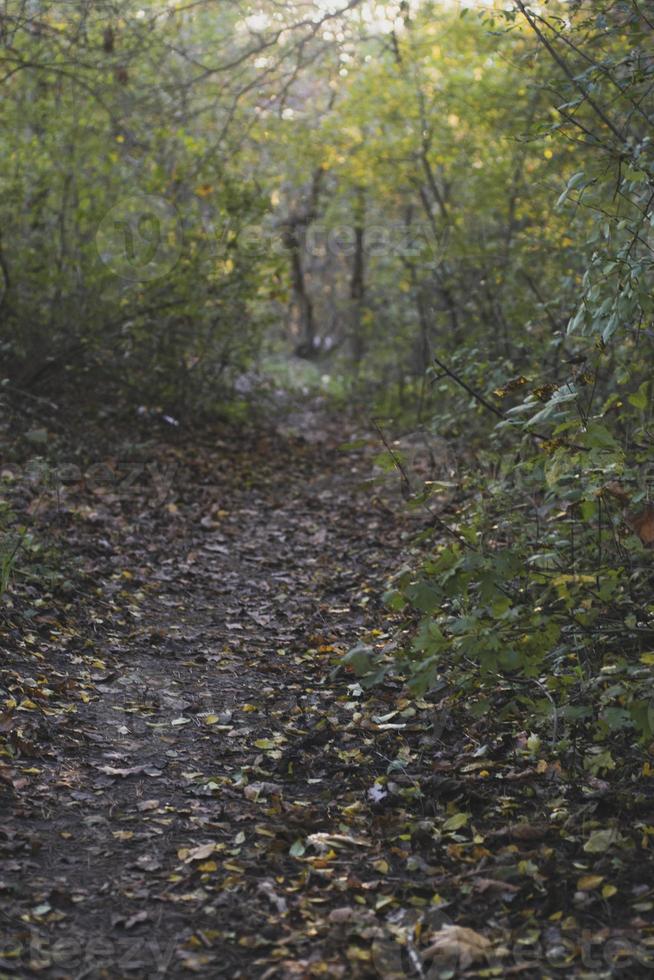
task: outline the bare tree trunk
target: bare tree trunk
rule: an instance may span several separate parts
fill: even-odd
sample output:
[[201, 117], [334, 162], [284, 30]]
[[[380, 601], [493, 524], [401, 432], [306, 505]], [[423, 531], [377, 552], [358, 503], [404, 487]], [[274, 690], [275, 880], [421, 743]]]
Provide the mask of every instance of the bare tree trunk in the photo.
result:
[[322, 180], [324, 171], [319, 167], [313, 174], [309, 196], [305, 207], [301, 210], [291, 214], [284, 223], [285, 227], [284, 241], [290, 255], [292, 294], [291, 323], [298, 338], [295, 352], [298, 356], [312, 358], [318, 353], [319, 346], [316, 331], [313, 303], [308, 290], [303, 260], [304, 233], [316, 216]]
[[290, 252], [291, 268], [291, 279], [293, 294], [293, 301], [291, 315], [291, 321], [294, 332], [299, 338], [296, 350], [297, 356], [311, 357], [316, 351], [316, 340], [315, 323], [312, 299], [307, 291], [302, 256], [302, 238], [294, 227], [286, 236], [286, 245]]

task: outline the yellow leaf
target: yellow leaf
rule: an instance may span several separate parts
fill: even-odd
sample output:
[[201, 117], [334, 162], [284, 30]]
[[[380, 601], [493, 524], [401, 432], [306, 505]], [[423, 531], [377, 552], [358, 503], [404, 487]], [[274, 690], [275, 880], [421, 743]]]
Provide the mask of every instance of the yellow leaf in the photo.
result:
[[210, 860], [202, 863], [198, 865], [198, 870], [202, 872], [214, 872], [217, 870], [218, 866], [217, 862]]
[[215, 723], [219, 721], [219, 716], [213, 714], [209, 714], [203, 717], [204, 724], [211, 725], [217, 724]]
[[371, 959], [372, 954], [370, 950], [357, 946], [353, 945], [347, 948], [346, 955], [349, 960], [358, 961], [367, 961]]
[[599, 885], [604, 881], [604, 876], [600, 875], [587, 875], [579, 878], [577, 882], [577, 890], [582, 891], [591, 891], [599, 887]]
[[397, 900], [391, 895], [385, 895], [379, 897], [376, 902], [375, 906], [375, 910], [379, 910], [392, 903]]
[[601, 893], [603, 898], [609, 898], [616, 894], [618, 890], [616, 886], [607, 884], [602, 887]]

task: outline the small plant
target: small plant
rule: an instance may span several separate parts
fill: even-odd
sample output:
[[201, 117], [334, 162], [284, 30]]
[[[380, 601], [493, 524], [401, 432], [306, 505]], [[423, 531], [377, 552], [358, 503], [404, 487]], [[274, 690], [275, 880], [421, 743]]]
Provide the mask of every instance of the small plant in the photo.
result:
[[[497, 713], [563, 744], [583, 730], [596, 742], [605, 742], [622, 732], [650, 742], [654, 734], [654, 704], [650, 695], [654, 654], [654, 605], [651, 600], [653, 507], [649, 502], [649, 451], [627, 452], [608, 431], [604, 412], [593, 416], [557, 412], [550, 438], [531, 439], [530, 422], [513, 422], [535, 399], [528, 393], [518, 412], [506, 412], [512, 423], [500, 422], [461, 486], [466, 500], [450, 518], [446, 540], [443, 520], [422, 539], [428, 554], [421, 562], [399, 571], [384, 599], [397, 619], [393, 661], [360, 644], [346, 659], [365, 684], [377, 683], [390, 670], [399, 671], [414, 694], [447, 688], [456, 699], [463, 698], [473, 714]], [[511, 454], [506, 448], [517, 435]]]
[[13, 529], [9, 527], [11, 516], [11, 512], [5, 502], [0, 502], [0, 599], [7, 591], [11, 581], [13, 571], [21, 549], [25, 540], [26, 528]]

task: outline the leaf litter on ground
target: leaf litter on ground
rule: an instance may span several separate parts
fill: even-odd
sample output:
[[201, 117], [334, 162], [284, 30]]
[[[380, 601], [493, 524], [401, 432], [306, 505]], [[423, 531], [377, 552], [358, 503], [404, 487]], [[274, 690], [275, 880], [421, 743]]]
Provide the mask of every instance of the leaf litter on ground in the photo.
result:
[[651, 772], [626, 772], [609, 784], [590, 771], [580, 783], [539, 745], [536, 758], [521, 733], [492, 717], [474, 719], [454, 691], [439, 690], [411, 699], [396, 678], [364, 691], [342, 656], [351, 648], [382, 649], [389, 638], [389, 615], [379, 602], [389, 576], [410, 553], [425, 517], [370, 485], [375, 439], [325, 419], [321, 441], [260, 429], [150, 445], [151, 460], [168, 479], [121, 494], [68, 485], [51, 508], [41, 499], [34, 522], [45, 521], [55, 544], [78, 563], [65, 588], [18, 584], [5, 604], [0, 669], [0, 892], [3, 908], [0, 977], [167, 974], [233, 978], [418, 976], [433, 964], [465, 976], [525, 975], [537, 963], [537, 975], [587, 976], [588, 949], [609, 976], [612, 956], [628, 963], [630, 976], [647, 975], [653, 954], [651, 866]]

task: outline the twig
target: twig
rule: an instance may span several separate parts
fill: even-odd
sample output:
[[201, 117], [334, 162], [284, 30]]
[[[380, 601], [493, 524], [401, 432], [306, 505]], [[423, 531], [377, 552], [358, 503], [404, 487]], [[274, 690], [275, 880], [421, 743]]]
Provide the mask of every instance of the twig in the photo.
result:
[[[404, 486], [410, 495], [412, 492], [411, 482], [405, 467], [402, 461], [394, 451], [388, 442], [376, 418], [370, 420], [377, 431], [384, 446], [391, 457], [394, 464], [400, 473]], [[476, 550], [463, 536], [452, 528], [444, 521], [429, 507], [427, 503], [423, 499], [422, 505], [436, 524], [459, 543], [469, 549]]]

